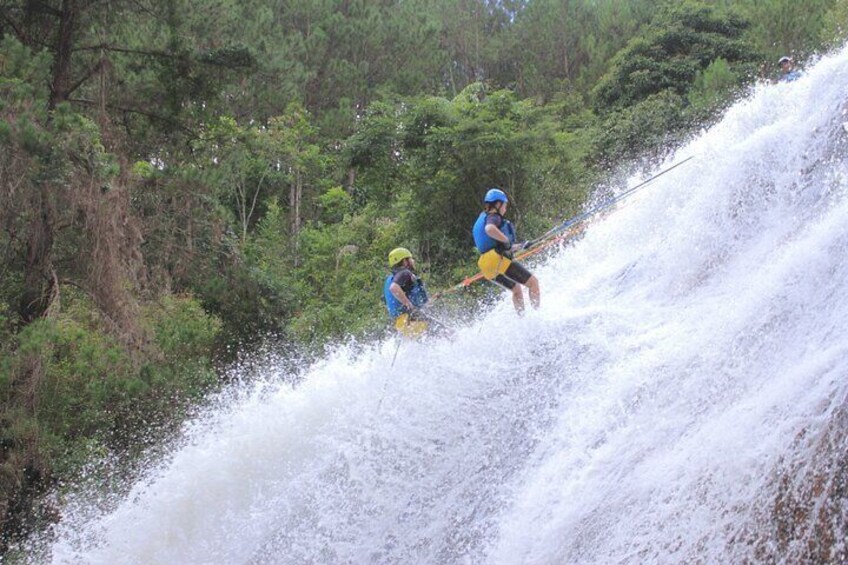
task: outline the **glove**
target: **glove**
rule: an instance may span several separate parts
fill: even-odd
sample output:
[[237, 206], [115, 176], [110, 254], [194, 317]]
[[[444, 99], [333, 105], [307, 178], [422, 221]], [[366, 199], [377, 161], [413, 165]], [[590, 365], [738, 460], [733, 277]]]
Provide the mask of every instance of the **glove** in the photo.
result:
[[408, 310], [408, 317], [409, 321], [416, 321], [425, 320], [428, 318], [421, 309], [417, 307], [412, 307], [414, 308]]
[[510, 244], [511, 243], [498, 241], [495, 246], [496, 250], [500, 251], [501, 252], [510, 252], [512, 245]]
[[409, 316], [410, 320], [416, 319], [420, 315], [421, 311], [418, 307], [413, 305], [411, 308], [404, 306], [402, 310]]

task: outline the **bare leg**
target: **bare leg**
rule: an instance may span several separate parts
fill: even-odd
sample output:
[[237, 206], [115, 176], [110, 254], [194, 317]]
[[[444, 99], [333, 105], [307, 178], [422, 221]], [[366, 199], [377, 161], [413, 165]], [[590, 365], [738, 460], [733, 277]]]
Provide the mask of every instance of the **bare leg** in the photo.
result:
[[540, 305], [540, 291], [538, 279], [534, 276], [531, 276], [527, 281], [526, 285], [529, 290], [530, 300], [532, 305], [534, 309], [538, 309]]
[[515, 309], [519, 315], [523, 314], [524, 310], [523, 292], [521, 286], [517, 284], [512, 288], [512, 297]]

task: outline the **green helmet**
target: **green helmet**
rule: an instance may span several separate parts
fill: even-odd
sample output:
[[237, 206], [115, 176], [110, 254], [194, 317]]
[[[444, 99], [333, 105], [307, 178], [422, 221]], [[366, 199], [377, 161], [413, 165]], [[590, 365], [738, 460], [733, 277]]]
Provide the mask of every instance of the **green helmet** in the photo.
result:
[[388, 259], [389, 267], [393, 267], [399, 263], [403, 260], [407, 258], [412, 258], [412, 253], [408, 249], [401, 247], [393, 249], [389, 254]]

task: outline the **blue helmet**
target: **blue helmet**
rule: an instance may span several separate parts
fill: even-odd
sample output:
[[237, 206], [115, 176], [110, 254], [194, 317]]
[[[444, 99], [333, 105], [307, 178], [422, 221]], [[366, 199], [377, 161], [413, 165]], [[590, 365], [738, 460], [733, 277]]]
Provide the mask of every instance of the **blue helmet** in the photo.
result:
[[484, 203], [503, 202], [508, 202], [507, 196], [502, 190], [495, 188], [490, 188], [487, 192], [484, 198]]

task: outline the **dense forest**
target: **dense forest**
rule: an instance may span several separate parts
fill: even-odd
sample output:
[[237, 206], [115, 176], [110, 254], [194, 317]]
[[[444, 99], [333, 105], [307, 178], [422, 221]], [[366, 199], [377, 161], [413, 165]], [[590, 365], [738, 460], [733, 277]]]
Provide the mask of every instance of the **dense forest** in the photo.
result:
[[381, 290], [388, 250], [401, 245], [413, 250], [431, 290], [449, 287], [475, 268], [470, 228], [486, 188], [499, 185], [510, 194], [518, 230], [531, 238], [580, 209], [592, 187], [662, 155], [717, 116], [753, 83], [777, 78], [777, 57], [789, 54], [802, 63], [839, 43], [848, 20], [848, 3], [832, 0], [718, 0], [714, 1], [602, 0], [241, 0], [0, 0], [0, 443], [0, 518], [3, 549], [50, 515], [38, 497], [76, 472], [88, 460], [111, 452], [129, 460], [175, 429], [195, 401], [222, 384], [225, 364], [268, 342], [307, 353], [344, 336], [378, 336], [386, 326]]

